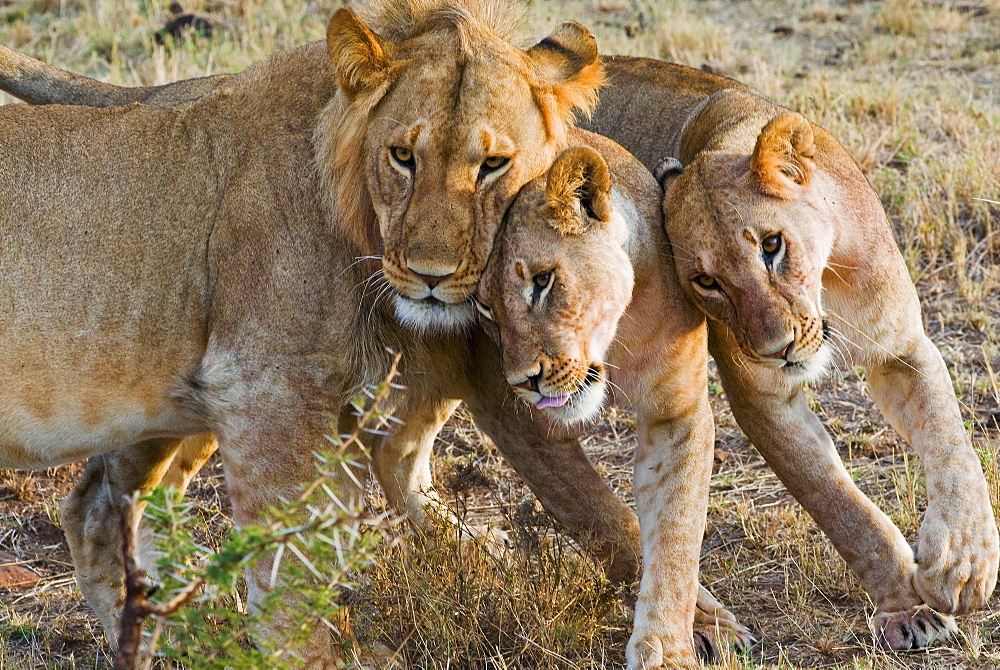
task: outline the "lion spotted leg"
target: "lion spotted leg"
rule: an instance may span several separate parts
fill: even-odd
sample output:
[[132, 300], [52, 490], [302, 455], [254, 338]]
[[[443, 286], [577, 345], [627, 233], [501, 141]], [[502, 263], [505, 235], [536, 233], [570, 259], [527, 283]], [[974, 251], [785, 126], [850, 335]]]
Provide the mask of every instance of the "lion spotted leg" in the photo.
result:
[[[907, 613], [924, 602], [913, 586], [916, 564], [912, 550], [893, 522], [859, 490], [844, 467], [829, 436], [816, 415], [810, 408], [800, 387], [783, 383], [780, 375], [756, 368], [752, 376], [740, 365], [748, 365], [722, 328], [713, 324], [710, 337], [710, 347], [737, 422], [788, 489], [824, 531], [877, 605], [879, 615]], [[878, 618], [879, 623], [894, 627], [883, 636], [889, 645], [918, 638], [939, 639], [955, 626], [947, 617], [941, 616], [941, 623], [904, 614]], [[916, 631], [925, 625], [932, 633], [921, 637]]]
[[944, 363], [935, 346], [922, 335], [910, 355], [893, 357], [880, 364], [869, 367], [867, 378], [870, 390], [878, 406], [889, 421], [920, 456], [925, 475], [928, 504], [920, 529], [916, 555], [915, 588], [925, 603], [939, 612], [960, 614], [975, 610], [985, 605], [996, 584], [1000, 552], [997, 529], [987, 483], [978, 458], [968, 438]]
[[429, 512], [450, 520], [450, 515], [434, 491], [430, 462], [431, 452], [434, 440], [450, 415], [461, 402], [457, 400], [436, 400], [425, 398], [411, 398], [402, 412], [397, 411], [394, 416], [403, 423], [372, 449], [373, 459], [372, 468], [391, 505], [399, 511], [406, 513], [411, 522], [418, 526], [423, 527], [430, 523]]
[[[148, 492], [168, 476], [172, 484], [183, 489], [214, 449], [214, 440], [209, 436], [196, 436], [183, 440], [173, 438], [150, 440], [89, 459], [80, 480], [61, 505], [61, 520], [74, 563], [78, 585], [101, 622], [110, 643], [115, 646], [117, 635], [117, 622], [124, 599], [121, 532], [119, 525], [123, 499], [136, 491]], [[140, 522], [142, 508], [137, 506], [133, 523], [139, 525], [139, 534], [145, 541], [139, 543], [138, 565], [147, 569], [155, 565], [149, 533]], [[183, 459], [175, 459], [182, 451]]]

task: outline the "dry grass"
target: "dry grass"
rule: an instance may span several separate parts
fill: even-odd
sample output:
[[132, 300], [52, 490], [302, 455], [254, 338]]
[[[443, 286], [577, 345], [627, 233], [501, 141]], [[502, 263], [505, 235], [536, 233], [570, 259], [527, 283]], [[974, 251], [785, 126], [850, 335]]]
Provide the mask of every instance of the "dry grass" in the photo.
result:
[[[592, 27], [604, 51], [661, 57], [740, 78], [824, 125], [846, 145], [879, 191], [924, 302], [926, 325], [951, 367], [970, 430], [986, 466], [995, 502], [1000, 494], [996, 452], [1000, 431], [1000, 162], [1000, 5], [994, 0], [851, 0], [731, 2], [727, 0], [561, 0], [531, 4], [533, 32], [539, 36], [567, 17]], [[469, 515], [507, 525], [519, 540], [512, 559], [461, 549], [442, 532], [388, 551], [358, 602], [361, 633], [401, 650], [413, 667], [598, 668], [621, 666], [630, 614], [587, 562], [547, 526], [527, 491], [461, 416], [451, 423], [438, 444], [437, 473], [444, 487], [458, 470], [484, 473], [490, 486], [473, 488], [463, 504]], [[723, 459], [717, 465], [703, 559], [703, 580], [763, 640], [749, 658], [727, 660], [722, 667], [993, 668], [1000, 665], [999, 598], [985, 611], [961, 622], [964, 638], [945, 648], [894, 657], [870, 647], [866, 618], [872, 606], [825, 538], [788, 495], [736, 427], [723, 397], [713, 393]], [[185, 8], [208, 12], [223, 26], [211, 39], [190, 39], [175, 48], [157, 46], [153, 36], [168, 17], [167, 1], [0, 0], [0, 42], [70, 69], [121, 84], [151, 84], [214, 72], [239, 70], [265, 55], [320, 37], [333, 5], [282, 0], [189, 0]], [[0, 472], [0, 550], [13, 554], [44, 576], [33, 589], [0, 592], [0, 668], [94, 668], [108, 665], [99, 628], [72, 582], [71, 566], [58, 529], [57, 503], [71, 486], [80, 466], [72, 465], [41, 472]], [[873, 408], [861, 380], [848, 369], [813, 391], [814, 401], [860, 486], [912, 537], [916, 537], [924, 497], [919, 464]], [[630, 418], [613, 412], [588, 441], [589, 453], [622, 497], [630, 496]], [[219, 465], [213, 463], [192, 488], [204, 512], [206, 543], [225, 529], [228, 509]]]

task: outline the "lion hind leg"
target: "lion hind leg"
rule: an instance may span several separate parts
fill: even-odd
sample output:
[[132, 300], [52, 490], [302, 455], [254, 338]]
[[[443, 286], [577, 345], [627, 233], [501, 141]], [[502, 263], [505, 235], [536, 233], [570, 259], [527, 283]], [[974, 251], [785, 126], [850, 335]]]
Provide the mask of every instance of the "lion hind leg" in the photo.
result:
[[[136, 491], [147, 492], [158, 484], [166, 475], [180, 446], [188, 441], [175, 438], [165, 438], [139, 443], [90, 459], [80, 480], [61, 505], [61, 521], [76, 571], [77, 583], [101, 622], [110, 643], [115, 646], [117, 638], [117, 623], [124, 600], [121, 525], [122, 501]], [[137, 557], [140, 566], [148, 568], [156, 563], [152, 558], [151, 539], [147, 533], [144, 551]], [[133, 527], [139, 524], [142, 507], [137, 507], [131, 520]], [[199, 466], [200, 462], [185, 478], [185, 486]]]

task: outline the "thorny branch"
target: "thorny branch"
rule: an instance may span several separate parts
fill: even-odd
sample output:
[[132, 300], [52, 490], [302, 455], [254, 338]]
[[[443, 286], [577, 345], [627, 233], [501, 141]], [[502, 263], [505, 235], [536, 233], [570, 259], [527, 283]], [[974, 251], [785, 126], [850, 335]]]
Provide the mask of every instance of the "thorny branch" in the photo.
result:
[[203, 579], [199, 577], [195, 578], [169, 602], [159, 605], [150, 601], [149, 597], [154, 591], [147, 586], [144, 571], [137, 566], [135, 559], [135, 541], [132, 521], [134, 517], [134, 504], [132, 499], [127, 498], [122, 506], [120, 521], [125, 577], [125, 601], [119, 625], [118, 650], [112, 670], [136, 670], [144, 622], [149, 616], [164, 617], [176, 612], [179, 608], [191, 599], [203, 584]]

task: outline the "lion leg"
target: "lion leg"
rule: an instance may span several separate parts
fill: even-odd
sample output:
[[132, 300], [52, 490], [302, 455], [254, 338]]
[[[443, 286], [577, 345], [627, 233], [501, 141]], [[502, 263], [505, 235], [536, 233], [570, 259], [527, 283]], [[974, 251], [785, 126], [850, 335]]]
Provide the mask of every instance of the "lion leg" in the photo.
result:
[[1000, 562], [1000, 541], [985, 475], [965, 428], [944, 362], [935, 346], [922, 333], [909, 355], [892, 357], [868, 368], [867, 382], [873, 397], [886, 418], [920, 456], [926, 481], [927, 507], [920, 529], [916, 555], [917, 564], [914, 585], [923, 602], [941, 613], [960, 614], [982, 608], [995, 588]]
[[[187, 437], [181, 441], [160, 481], [133, 489], [145, 493], [159, 485], [172, 488], [182, 494], [186, 491], [192, 480], [217, 449], [217, 441], [211, 432]], [[155, 573], [158, 560], [153, 538], [153, 529], [142, 521], [142, 510], [144, 506], [141, 502], [136, 511], [138, 515], [136, 537], [137, 565], [149, 574]]]
[[[205, 443], [215, 444], [209, 436], [197, 436], [183, 440], [174, 438], [150, 440], [89, 459], [80, 480], [61, 505], [61, 521], [75, 566], [77, 583], [99, 619], [112, 646], [116, 644], [118, 619], [124, 600], [122, 541], [119, 523], [121, 517], [123, 499], [136, 491], [147, 492], [159, 484], [171, 467], [180, 446], [185, 453], [185, 475], [174, 482], [185, 486], [204, 461], [197, 463], [188, 457], [205, 452]], [[133, 525], [140, 525], [139, 535], [146, 540], [139, 545], [138, 565], [147, 569], [155, 565], [149, 534], [140, 522], [142, 507], [134, 508]]]
[[434, 440], [451, 414], [461, 402], [457, 400], [419, 398], [407, 403], [405, 410], [395, 413], [395, 417], [403, 422], [376, 447], [372, 449], [372, 469], [391, 505], [399, 511], [405, 512], [412, 523], [419, 527], [426, 527], [430, 522], [429, 513], [451, 521], [451, 515], [434, 490], [430, 462]]
[[[477, 425], [494, 443], [500, 453], [528, 485], [547, 511], [560, 523], [561, 527], [592, 554], [602, 565], [609, 580], [618, 583], [638, 582], [642, 569], [642, 547], [637, 517], [611, 490], [586, 457], [577, 435], [568, 431], [563, 425], [549, 423], [545, 415], [531, 410], [512, 393], [504, 380], [490, 371], [499, 369], [495, 346], [489, 341], [476, 349], [475, 367], [468, 372], [474, 391], [466, 403]], [[756, 641], [747, 629], [706, 590], [699, 586], [695, 616], [695, 647], [705, 660], [718, 658], [720, 649], [728, 647], [743, 651]]]
[[748, 374], [736, 344], [713, 323], [710, 336], [710, 349], [715, 360], [734, 415], [741, 427], [783, 483], [829, 538], [877, 605], [878, 613], [892, 615], [878, 618], [878, 622], [894, 628], [879, 634], [890, 646], [918, 639], [929, 641], [946, 637], [954, 628], [954, 622], [947, 616], [938, 617], [940, 622], [910, 614], [924, 601], [914, 588], [916, 565], [912, 550], [899, 530], [886, 515], [858, 489], [840, 459], [833, 443], [817, 416], [810, 408], [800, 386], [787, 384], [777, 372], [756, 368], [753, 375]]
[[[427, 528], [432, 523], [431, 516], [455, 525], [459, 522], [434, 490], [431, 468], [431, 458], [434, 441], [444, 424], [462, 401], [453, 399], [421, 397], [409, 398], [405, 407], [395, 413], [395, 417], [403, 422], [390, 435], [385, 437], [372, 451], [373, 456], [372, 469], [390, 503], [396, 509], [404, 512], [416, 527]], [[479, 529], [464, 529], [477, 536], [482, 534]]]
[[551, 423], [543, 413], [533, 411], [515, 396], [502, 376], [496, 347], [483, 333], [468, 375], [473, 390], [465, 402], [477, 425], [493, 442], [506, 461], [516, 470], [548, 512], [558, 521], [568, 534], [588, 549], [603, 566], [608, 579], [615, 582], [634, 582], [640, 578], [642, 549], [637, 517], [611, 490], [586, 457], [577, 435], [569, 432], [561, 425]]
[[[267, 523], [269, 508], [284, 508], [295, 514], [306, 516], [310, 510], [286, 506], [298, 499], [304, 487], [317, 478], [316, 450], [323, 442], [323, 435], [339, 430], [338, 409], [345, 400], [325, 377], [317, 378], [296, 369], [296, 361], [272, 355], [266, 366], [240, 364], [237, 375], [227, 366], [226, 351], [218, 355], [210, 348], [202, 368], [207, 371], [200, 379], [199, 405], [217, 437], [236, 527]], [[345, 647], [351, 636], [346, 612], [336, 618], [336, 633], [321, 622], [307, 619], [308, 630], [298, 630], [291, 650], [301, 660], [298, 666], [310, 670], [332, 670], [345, 666]], [[344, 467], [330, 468], [326, 476], [327, 488], [337, 496], [339, 506], [362, 513], [369, 466], [360, 448], [348, 445]], [[262, 647], [275, 649], [288, 644], [289, 629], [306, 606], [300, 595], [286, 592], [254, 630], [255, 641]], [[245, 571], [248, 608], [255, 613], [274, 585], [272, 574], [275, 554], [266, 555]], [[296, 557], [287, 553], [282, 561], [298, 561]], [[344, 521], [348, 524], [362, 524], [362, 519]], [[360, 531], [360, 527], [348, 529], [350, 535]], [[288, 376], [274, 374], [279, 369]]]

